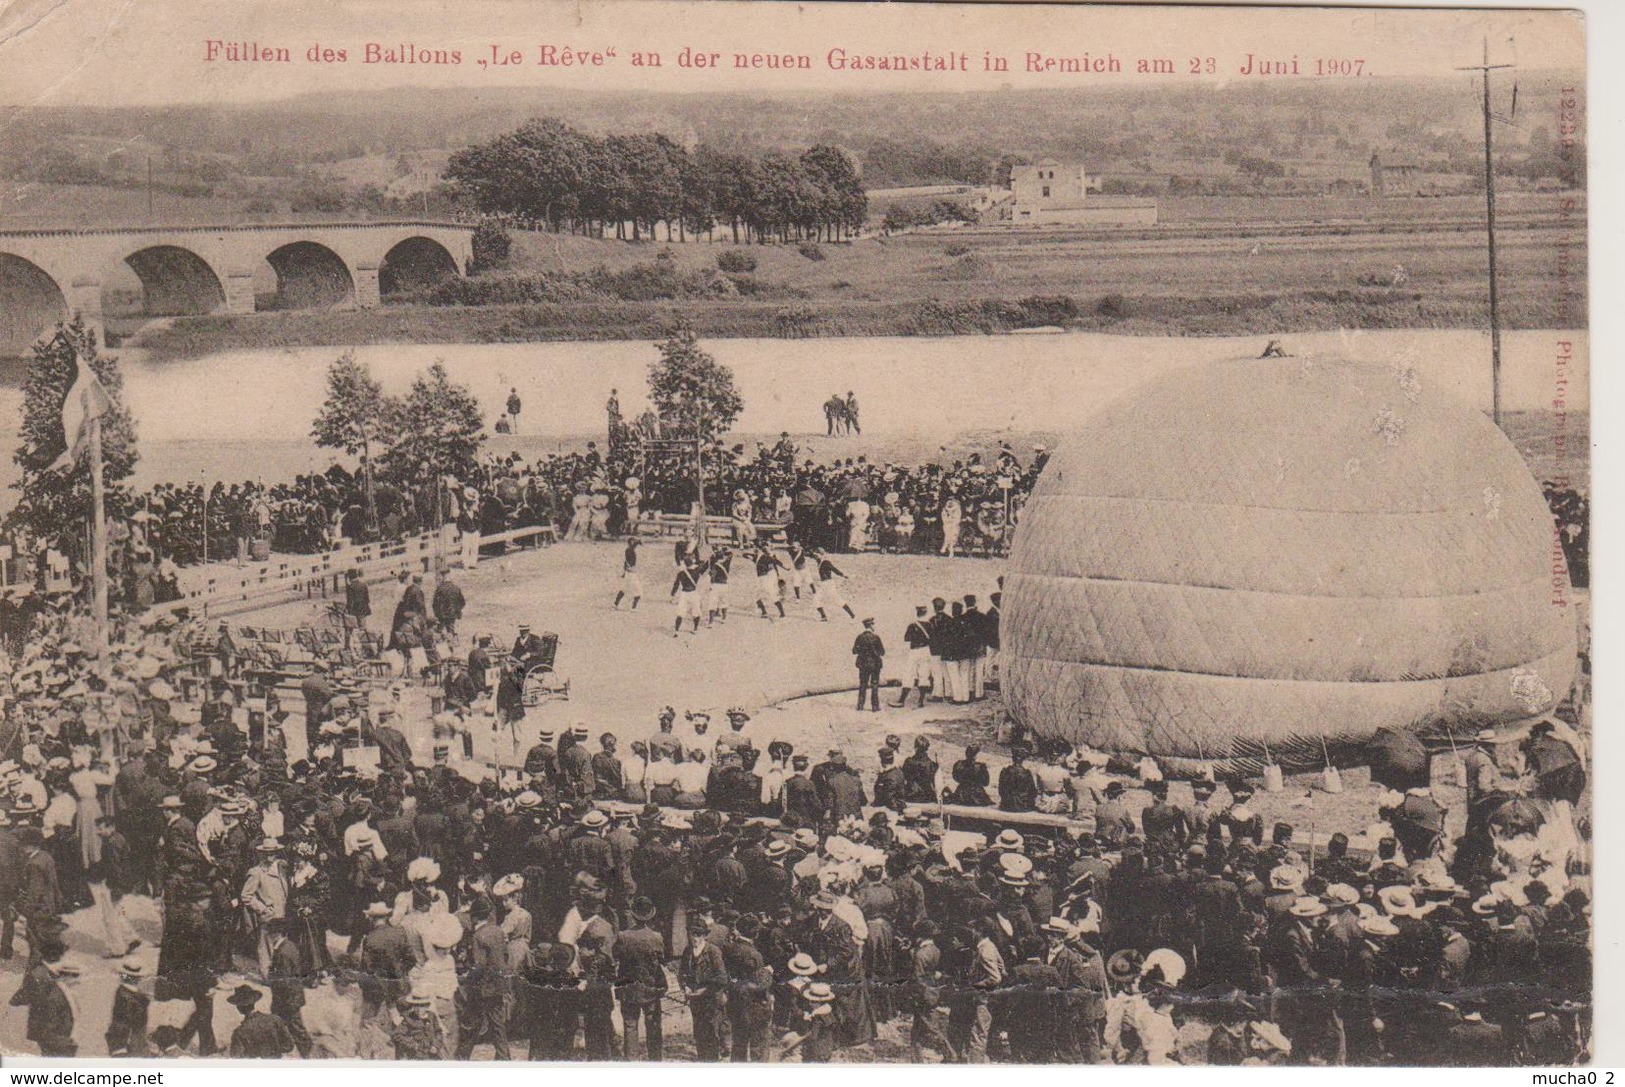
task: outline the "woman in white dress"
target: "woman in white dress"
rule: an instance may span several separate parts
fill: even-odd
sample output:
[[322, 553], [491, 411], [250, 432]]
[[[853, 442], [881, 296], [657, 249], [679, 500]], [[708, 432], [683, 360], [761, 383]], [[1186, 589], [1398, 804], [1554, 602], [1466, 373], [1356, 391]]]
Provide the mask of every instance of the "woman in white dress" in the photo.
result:
[[943, 504], [941, 510], [941, 521], [943, 532], [943, 542], [940, 554], [953, 557], [958, 543], [963, 515], [963, 509], [957, 496], [950, 494]]

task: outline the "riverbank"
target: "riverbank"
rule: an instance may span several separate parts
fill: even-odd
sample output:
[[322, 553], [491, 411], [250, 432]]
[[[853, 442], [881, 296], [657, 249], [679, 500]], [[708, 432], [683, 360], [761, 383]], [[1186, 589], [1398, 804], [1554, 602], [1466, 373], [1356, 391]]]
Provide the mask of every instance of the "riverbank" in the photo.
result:
[[[475, 344], [656, 339], [682, 319], [708, 340], [986, 335], [1044, 327], [1135, 336], [1237, 336], [1340, 329], [1484, 329], [1489, 325], [1483, 232], [1434, 222], [1366, 222], [1306, 236], [1281, 225], [1232, 225], [1198, 235], [1170, 229], [1115, 235], [1098, 231], [940, 230], [820, 246], [634, 243], [517, 231], [508, 272], [469, 280], [464, 291], [432, 293], [367, 311], [288, 312], [172, 318], [151, 324], [127, 341], [157, 359], [191, 359], [231, 350], [377, 344]], [[1541, 219], [1510, 222], [1499, 236], [1500, 318], [1504, 329], [1569, 328], [1585, 324], [1585, 277], [1560, 274], [1560, 257], [1583, 268], [1585, 242]], [[140, 318], [114, 326], [134, 333]]]
[[[361, 311], [273, 313], [179, 318], [151, 328], [128, 342], [156, 361], [198, 358], [229, 350], [299, 348], [334, 345], [457, 344], [646, 340], [662, 338], [682, 321], [704, 338], [771, 339], [985, 335], [1050, 328], [1134, 336], [1238, 336], [1282, 330], [1385, 329], [1482, 329], [1488, 320], [1483, 306], [1469, 300], [1432, 301], [1417, 292], [1398, 289], [1305, 290], [1284, 294], [1249, 293], [1191, 298], [1109, 294], [1075, 300], [1079, 313], [1059, 326], [1044, 320], [1026, 298], [936, 299], [890, 302], [816, 300], [768, 303], [731, 301], [609, 302], [443, 307], [404, 305]], [[1554, 316], [1544, 306], [1505, 322], [1505, 328], [1547, 327]]]

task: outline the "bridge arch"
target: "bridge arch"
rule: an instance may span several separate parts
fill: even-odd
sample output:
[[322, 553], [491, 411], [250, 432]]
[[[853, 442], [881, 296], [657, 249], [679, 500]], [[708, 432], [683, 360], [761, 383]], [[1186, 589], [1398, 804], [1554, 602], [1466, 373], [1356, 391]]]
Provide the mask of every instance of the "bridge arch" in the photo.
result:
[[156, 245], [141, 249], [127, 256], [125, 262], [141, 281], [144, 314], [149, 317], [209, 314], [226, 306], [226, 293], [222, 281], [208, 262], [190, 249], [172, 245]]
[[325, 245], [307, 240], [288, 243], [271, 252], [266, 258], [276, 275], [276, 293], [268, 308], [279, 310], [304, 309], [323, 309], [352, 304], [356, 298], [355, 282], [349, 268], [341, 257]]
[[404, 239], [389, 249], [379, 267], [379, 288], [382, 295], [387, 296], [429, 287], [459, 275], [458, 261], [443, 244], [431, 238], [419, 235]]
[[15, 357], [25, 355], [32, 344], [55, 323], [68, 315], [67, 297], [55, 278], [35, 263], [12, 253], [0, 252], [0, 356]]

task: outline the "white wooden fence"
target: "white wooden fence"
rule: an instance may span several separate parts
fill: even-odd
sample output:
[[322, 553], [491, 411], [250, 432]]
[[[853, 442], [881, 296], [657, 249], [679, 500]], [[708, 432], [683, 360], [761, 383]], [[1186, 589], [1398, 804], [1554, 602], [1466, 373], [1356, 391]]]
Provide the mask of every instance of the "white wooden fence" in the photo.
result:
[[243, 612], [299, 599], [342, 594], [345, 577], [351, 569], [360, 570], [365, 581], [380, 581], [408, 572], [427, 573], [435, 568], [437, 561], [470, 568], [477, 562], [480, 548], [496, 544], [539, 545], [553, 542], [557, 535], [551, 525], [513, 529], [486, 536], [465, 538], [449, 525], [443, 532], [429, 532], [394, 542], [352, 545], [315, 555], [274, 555], [267, 561], [236, 565], [222, 563], [214, 566], [179, 599], [154, 606], [147, 614], [173, 613], [187, 609], [194, 617]]

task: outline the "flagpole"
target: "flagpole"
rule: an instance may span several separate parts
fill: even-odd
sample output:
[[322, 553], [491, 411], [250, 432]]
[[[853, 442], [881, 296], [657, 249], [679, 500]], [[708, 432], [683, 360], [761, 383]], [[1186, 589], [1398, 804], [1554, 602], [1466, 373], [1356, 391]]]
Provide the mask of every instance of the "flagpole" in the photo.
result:
[[[90, 415], [87, 427], [87, 442], [92, 494], [92, 604], [97, 674], [105, 684], [111, 677], [110, 644], [108, 625], [108, 561], [100, 413]], [[111, 763], [115, 762], [119, 754], [117, 724], [106, 719], [104, 703], [103, 727], [100, 737], [103, 757]]]
[[109, 646], [108, 627], [108, 607], [107, 546], [100, 415], [92, 415], [88, 420], [88, 454], [92, 494], [92, 581], [93, 585], [92, 610], [98, 658], [105, 665]]

